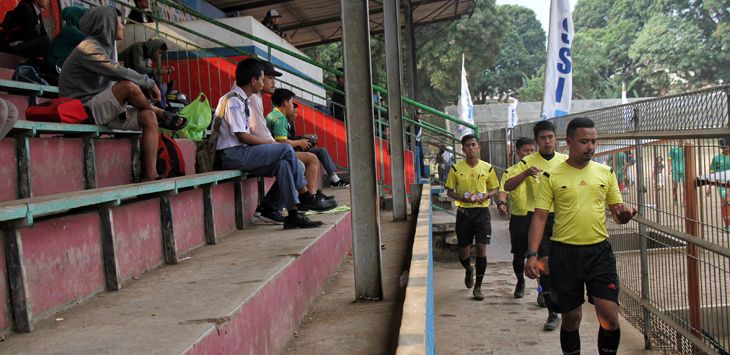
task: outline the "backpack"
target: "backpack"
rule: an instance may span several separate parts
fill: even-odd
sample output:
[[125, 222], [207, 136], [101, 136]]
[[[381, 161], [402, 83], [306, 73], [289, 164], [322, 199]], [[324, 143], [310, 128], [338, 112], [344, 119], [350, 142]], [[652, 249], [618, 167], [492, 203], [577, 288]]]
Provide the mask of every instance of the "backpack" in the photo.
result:
[[26, 63], [17, 65], [17, 67], [11, 79], [15, 81], [32, 83], [42, 85], [49, 85], [48, 81], [44, 78], [42, 74], [38, 72], [38, 69], [34, 66]]
[[64, 97], [60, 97], [42, 103], [38, 105], [28, 107], [25, 112], [26, 119], [31, 121], [46, 122], [55, 122], [75, 124], [83, 123], [88, 120], [89, 116], [81, 100]]
[[158, 142], [157, 163], [156, 168], [158, 176], [165, 178], [180, 176], [185, 176], [185, 164], [181, 149], [175, 141], [175, 140], [166, 134], [160, 132]]
[[196, 173], [203, 173], [212, 171], [217, 168], [218, 168], [215, 163], [215, 156], [218, 138], [220, 134], [220, 126], [225, 113], [225, 109], [228, 100], [232, 97], [236, 96], [236, 94], [231, 92], [225, 95], [219, 103], [222, 106], [219, 113], [213, 118], [213, 122], [211, 134], [200, 141], [196, 142]]

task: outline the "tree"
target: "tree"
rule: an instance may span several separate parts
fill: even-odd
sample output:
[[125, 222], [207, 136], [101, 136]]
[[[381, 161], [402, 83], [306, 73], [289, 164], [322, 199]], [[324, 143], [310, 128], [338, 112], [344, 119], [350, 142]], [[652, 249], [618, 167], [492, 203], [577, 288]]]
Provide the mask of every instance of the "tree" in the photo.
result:
[[466, 57], [465, 66], [467, 71], [470, 75], [469, 80], [471, 92], [475, 92], [476, 84], [484, 81], [485, 69], [491, 67], [496, 63], [500, 45], [504, 36], [507, 25], [506, 19], [500, 17], [493, 0], [476, 0], [474, 10], [471, 16], [462, 18], [449, 24], [434, 24], [425, 26], [420, 29], [416, 40], [418, 47], [419, 98], [425, 103], [434, 107], [442, 107], [456, 102], [459, 94], [462, 55]]
[[508, 20], [506, 34], [500, 46], [499, 54], [496, 64], [486, 69], [482, 80], [476, 84], [477, 90], [481, 93], [492, 96], [499, 96], [515, 92], [522, 86], [524, 78], [534, 76], [544, 64], [546, 51], [545, 46], [546, 35], [534, 12], [530, 9], [515, 5], [501, 5], [497, 7], [500, 16]]

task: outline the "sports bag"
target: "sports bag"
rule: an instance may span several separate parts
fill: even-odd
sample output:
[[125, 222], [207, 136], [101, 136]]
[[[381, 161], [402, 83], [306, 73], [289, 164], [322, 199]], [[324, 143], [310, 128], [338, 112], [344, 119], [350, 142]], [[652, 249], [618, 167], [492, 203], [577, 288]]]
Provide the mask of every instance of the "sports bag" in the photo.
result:
[[66, 97], [61, 97], [47, 101], [35, 106], [28, 107], [25, 112], [26, 119], [31, 121], [48, 122], [55, 122], [77, 124], [85, 122], [89, 117], [88, 113], [80, 100]]
[[157, 163], [156, 168], [158, 176], [165, 178], [180, 176], [185, 176], [185, 164], [181, 149], [172, 137], [164, 133], [160, 133], [158, 142]]

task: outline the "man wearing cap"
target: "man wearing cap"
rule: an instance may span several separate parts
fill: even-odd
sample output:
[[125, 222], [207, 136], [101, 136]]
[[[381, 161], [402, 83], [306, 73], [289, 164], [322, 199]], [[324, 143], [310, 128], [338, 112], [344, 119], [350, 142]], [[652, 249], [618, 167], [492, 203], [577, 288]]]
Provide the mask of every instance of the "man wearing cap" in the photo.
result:
[[287, 38], [286, 34], [283, 33], [279, 27], [278, 23], [281, 16], [277, 10], [273, 9], [268, 11], [265, 18], [263, 19], [262, 24], [275, 33], [286, 40]]

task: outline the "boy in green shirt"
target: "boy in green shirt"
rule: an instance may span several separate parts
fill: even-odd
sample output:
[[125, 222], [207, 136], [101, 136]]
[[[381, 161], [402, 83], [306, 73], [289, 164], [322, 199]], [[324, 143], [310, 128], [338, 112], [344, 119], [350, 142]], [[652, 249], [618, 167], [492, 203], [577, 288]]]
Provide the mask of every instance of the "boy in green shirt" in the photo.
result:
[[318, 197], [331, 201], [332, 208], [336, 207], [336, 202], [329, 196], [323, 195], [319, 189], [319, 182], [321, 181], [320, 166], [319, 160], [315, 154], [306, 151], [311, 147], [310, 141], [306, 139], [292, 140], [288, 140], [288, 131], [289, 123], [287, 118], [294, 110], [294, 101], [295, 95], [292, 91], [280, 88], [275, 90], [271, 98], [273, 109], [266, 117], [266, 124], [273, 137], [277, 142], [291, 145], [296, 152], [297, 157], [305, 166], [305, 176], [308, 182], [308, 190], [317, 192]]
[[[722, 152], [714, 157], [710, 165], [710, 173], [724, 172], [730, 170], [730, 142], [728, 142], [722, 137], [719, 142]], [[727, 193], [727, 188], [723, 187], [718, 187], [717, 190], [720, 196], [721, 212], [725, 230], [730, 231], [730, 219], [728, 215], [730, 203], [730, 199]], [[709, 197], [710, 194], [710, 189], [708, 187], [706, 193]]]

